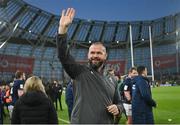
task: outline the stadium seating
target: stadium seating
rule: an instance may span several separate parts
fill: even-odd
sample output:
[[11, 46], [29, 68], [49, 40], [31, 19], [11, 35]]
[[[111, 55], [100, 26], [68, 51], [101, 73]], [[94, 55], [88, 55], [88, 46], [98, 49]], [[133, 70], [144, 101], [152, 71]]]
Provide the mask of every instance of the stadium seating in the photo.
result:
[[[76, 60], [81, 61], [86, 60], [86, 56], [88, 51], [89, 41], [100, 41], [104, 42], [108, 49], [109, 56], [108, 60], [124, 60], [128, 63], [126, 63], [125, 73], [130, 66], [131, 68], [131, 59], [129, 45], [129, 25], [133, 26], [132, 27], [132, 36], [134, 48], [134, 59], [135, 65], [143, 65], [147, 66], [151, 75], [151, 69], [149, 43], [149, 25], [153, 26], [152, 27], [153, 49], [153, 57], [162, 57], [168, 55], [175, 55], [177, 60], [179, 57], [176, 56], [179, 51], [180, 54], [180, 48], [177, 52], [177, 43], [180, 47], [180, 38], [180, 33], [176, 34], [179, 32], [180, 24], [180, 13], [176, 13], [176, 14], [160, 18], [154, 20], [136, 21], [127, 22], [125, 21], [113, 21], [87, 20], [75, 18], [68, 31], [68, 40], [72, 47], [71, 53], [76, 57]], [[55, 38], [57, 34], [59, 16], [50, 13], [35, 7], [21, 0], [11, 0], [7, 3], [7, 7], [0, 8], [0, 34], [2, 34], [6, 34], [2, 32], [7, 32], [7, 30], [13, 30], [13, 28], [18, 22], [18, 26], [16, 31], [8, 42], [4, 47], [0, 49], [0, 54], [9, 55], [16, 55], [24, 57], [31, 57], [35, 58], [33, 73], [40, 76], [45, 77], [50, 80], [52, 76], [57, 79], [61, 79], [63, 72], [61, 64], [57, 58]], [[168, 72], [173, 73], [177, 72], [176, 65], [170, 67], [164, 68], [160, 71], [164, 73]], [[11, 73], [3, 72], [1, 70], [1, 75], [6, 78], [10, 77]], [[3, 21], [7, 21], [10, 28], [3, 27]], [[0, 44], [4, 41], [1, 39]], [[0, 35], [0, 39], [2, 36]]]

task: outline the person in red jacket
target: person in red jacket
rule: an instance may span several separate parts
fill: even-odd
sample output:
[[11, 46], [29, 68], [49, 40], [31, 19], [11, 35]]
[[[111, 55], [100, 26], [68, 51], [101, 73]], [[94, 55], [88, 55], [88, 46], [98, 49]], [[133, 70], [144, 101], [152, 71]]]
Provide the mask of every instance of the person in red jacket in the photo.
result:
[[6, 85], [6, 92], [4, 97], [5, 101], [5, 105], [7, 106], [9, 113], [10, 119], [11, 119], [13, 107], [12, 104], [12, 97], [10, 93], [11, 90], [9, 85]]

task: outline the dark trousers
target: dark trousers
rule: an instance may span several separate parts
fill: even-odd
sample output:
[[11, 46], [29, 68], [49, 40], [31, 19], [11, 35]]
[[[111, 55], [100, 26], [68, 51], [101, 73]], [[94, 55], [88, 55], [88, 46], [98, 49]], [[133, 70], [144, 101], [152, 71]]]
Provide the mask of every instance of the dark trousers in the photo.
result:
[[133, 112], [132, 113], [132, 118], [133, 122], [132, 120], [133, 124], [154, 124], [154, 122], [153, 113], [151, 112], [143, 112], [141, 113], [137, 112], [139, 113]]
[[61, 97], [62, 93], [59, 93], [59, 97], [58, 98], [61, 111], [63, 110], [62, 106]]
[[1, 103], [0, 106], [0, 124], [3, 124], [3, 109], [2, 111], [3, 107]]
[[58, 109], [58, 100], [59, 102], [61, 112], [63, 110], [61, 100], [61, 95], [59, 94], [57, 98], [56, 96], [55, 103], [55, 107], [57, 111]]

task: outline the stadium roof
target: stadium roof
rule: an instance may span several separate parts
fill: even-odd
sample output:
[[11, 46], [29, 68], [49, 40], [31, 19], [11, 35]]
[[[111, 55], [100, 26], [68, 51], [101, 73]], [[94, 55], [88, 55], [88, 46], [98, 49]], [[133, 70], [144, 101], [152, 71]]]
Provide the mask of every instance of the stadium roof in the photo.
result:
[[[152, 26], [152, 33], [154, 41], [159, 41], [155, 44], [160, 44], [161, 42], [165, 43], [165, 41], [170, 42], [174, 42], [176, 35], [176, 31], [179, 31], [180, 23], [180, 13], [148, 21], [110, 21], [88, 20], [75, 18], [73, 22], [68, 31], [68, 38], [69, 42], [74, 43], [81, 46], [88, 46], [90, 41], [102, 41], [106, 44], [111, 47], [125, 47], [129, 40], [129, 25], [132, 25], [132, 38], [135, 45], [139, 46], [147, 44], [149, 40], [149, 32], [148, 30], [149, 26]], [[0, 8], [0, 40], [11, 38], [11, 42], [19, 43], [24, 44], [30, 44], [33, 46], [55, 46], [55, 37], [57, 34], [58, 24], [59, 20], [59, 16], [50, 13], [28, 4], [21, 0], [10, 0], [5, 7]], [[15, 32], [12, 32], [14, 28]], [[15, 29], [17, 25], [17, 29]]]

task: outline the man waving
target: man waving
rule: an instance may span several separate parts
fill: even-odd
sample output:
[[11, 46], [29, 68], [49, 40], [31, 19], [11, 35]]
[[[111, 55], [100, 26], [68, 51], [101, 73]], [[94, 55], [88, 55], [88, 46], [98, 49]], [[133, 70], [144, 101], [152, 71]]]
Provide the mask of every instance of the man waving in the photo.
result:
[[76, 63], [74, 59], [70, 54], [69, 50], [67, 46], [67, 33], [68, 27], [72, 22], [76, 11], [72, 8], [68, 8], [66, 12], [63, 9], [59, 25], [57, 40], [57, 44], [58, 56], [61, 62], [63, 67], [70, 77], [75, 81], [73, 84], [74, 99], [74, 103], [73, 110], [71, 116], [71, 124], [81, 124], [79, 123], [87, 124], [99, 124], [97, 123], [106, 124], [110, 124], [114, 123], [114, 118], [121, 113], [122, 107], [117, 89], [116, 90], [117, 85], [115, 81], [111, 78], [103, 75], [104, 70], [105, 62], [107, 58], [106, 48], [100, 41], [94, 43], [89, 47], [88, 58], [88, 66], [83, 65]]

